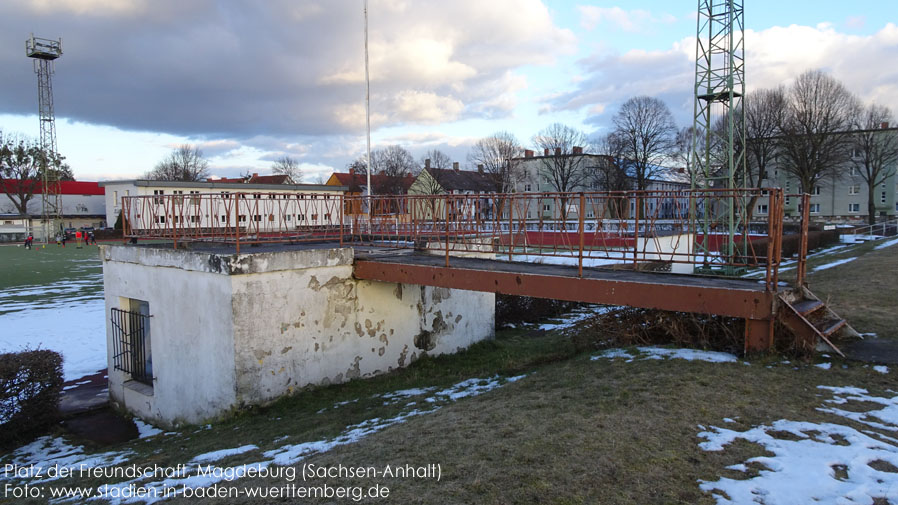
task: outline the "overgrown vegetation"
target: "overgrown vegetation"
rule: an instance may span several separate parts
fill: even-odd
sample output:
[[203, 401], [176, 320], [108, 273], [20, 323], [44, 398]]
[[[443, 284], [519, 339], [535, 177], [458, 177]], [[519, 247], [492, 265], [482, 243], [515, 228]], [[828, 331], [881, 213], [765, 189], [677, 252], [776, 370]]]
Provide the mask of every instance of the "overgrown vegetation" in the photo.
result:
[[0, 447], [7, 447], [45, 429], [57, 419], [59, 395], [63, 386], [62, 363], [62, 356], [58, 353], [48, 350], [28, 350], [20, 352], [0, 354]]

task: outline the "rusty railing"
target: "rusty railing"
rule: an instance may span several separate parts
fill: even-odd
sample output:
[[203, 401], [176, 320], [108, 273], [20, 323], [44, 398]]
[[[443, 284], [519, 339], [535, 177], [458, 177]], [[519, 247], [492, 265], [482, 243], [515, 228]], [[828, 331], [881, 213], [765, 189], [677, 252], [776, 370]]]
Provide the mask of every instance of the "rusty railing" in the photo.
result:
[[[123, 197], [122, 205], [126, 239], [167, 239], [176, 242], [199, 241], [239, 245], [248, 243], [330, 241], [348, 244], [427, 251], [445, 256], [448, 265], [453, 254], [490, 254], [500, 259], [577, 265], [580, 276], [584, 266], [616, 265], [631, 268], [714, 273], [721, 269], [764, 267], [767, 287], [775, 290], [780, 262], [783, 221], [783, 191], [773, 188], [764, 192], [757, 190], [640, 191], [608, 192], [351, 196], [324, 194], [284, 194], [246, 193]], [[742, 219], [734, 233], [735, 241], [731, 244], [729, 228], [721, 218], [723, 211], [732, 208]], [[747, 212], [761, 202], [766, 202], [766, 212]], [[763, 251], [755, 244], [764, 241]]]

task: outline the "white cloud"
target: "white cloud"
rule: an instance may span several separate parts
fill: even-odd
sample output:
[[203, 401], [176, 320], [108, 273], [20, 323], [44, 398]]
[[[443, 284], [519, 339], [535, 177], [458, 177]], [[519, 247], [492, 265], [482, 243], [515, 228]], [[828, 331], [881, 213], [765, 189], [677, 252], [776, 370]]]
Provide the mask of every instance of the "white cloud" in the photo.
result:
[[676, 22], [676, 17], [668, 13], [655, 16], [649, 11], [640, 9], [626, 10], [619, 7], [601, 7], [589, 5], [577, 7], [581, 15], [581, 26], [591, 31], [603, 23], [609, 23], [621, 30], [628, 32], [645, 32], [651, 29], [651, 25], [660, 23], [669, 24]]
[[[805, 70], [820, 68], [830, 73], [865, 102], [874, 101], [898, 109], [898, 70], [885, 63], [898, 61], [898, 26], [891, 22], [872, 35], [863, 36], [840, 33], [832, 25], [774, 27], [760, 31], [745, 31], [747, 91], [785, 84]], [[663, 51], [632, 50], [622, 54], [607, 52], [597, 53], [581, 61], [585, 77], [575, 83], [575, 89], [544, 99], [546, 113], [563, 110], [584, 111], [592, 117], [588, 122], [605, 125], [620, 103], [633, 96], [644, 94], [664, 99], [682, 125], [691, 121], [694, 74], [695, 38], [684, 38]]]

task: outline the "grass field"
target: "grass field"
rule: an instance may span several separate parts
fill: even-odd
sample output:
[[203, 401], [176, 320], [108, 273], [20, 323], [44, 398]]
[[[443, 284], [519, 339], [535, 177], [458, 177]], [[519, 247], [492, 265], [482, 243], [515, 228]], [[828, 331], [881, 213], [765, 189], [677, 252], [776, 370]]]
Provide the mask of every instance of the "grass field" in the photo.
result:
[[[421, 359], [406, 369], [382, 377], [301, 392], [265, 408], [250, 409], [229, 420], [205, 426], [189, 426], [110, 448], [82, 446], [78, 441], [50, 437], [0, 459], [0, 463], [55, 462], [52, 451], [65, 455], [67, 462], [90, 461], [170, 467], [209, 461], [221, 469], [287, 460], [293, 465], [350, 466], [439, 465], [441, 478], [336, 477], [305, 482], [284, 476], [220, 482], [221, 490], [297, 485], [388, 486], [390, 500], [361, 500], [373, 503], [613, 503], [730, 503], [751, 503], [753, 499], [774, 503], [832, 502], [853, 492], [857, 503], [898, 504], [898, 417], [886, 409], [897, 409], [896, 371], [819, 356], [816, 362], [799, 363], [775, 356], [744, 362], [717, 363], [650, 358], [631, 348], [625, 357], [596, 359], [576, 351], [571, 341], [577, 326], [550, 332], [533, 327], [499, 331], [496, 338], [453, 356]], [[880, 251], [870, 244], [840, 249], [839, 255], [812, 259], [811, 269], [844, 257], [856, 257], [855, 261], [810, 274], [811, 289], [827, 298], [862, 331], [876, 331], [893, 339], [898, 316], [889, 313], [895, 306], [894, 273], [898, 267], [898, 246]], [[749, 477], [757, 477], [756, 492], [738, 496], [703, 490], [701, 486], [735, 486]], [[728, 430], [744, 435], [719, 450], [705, 450], [699, 445]], [[127, 479], [73, 478], [42, 484], [46, 487], [75, 484], [95, 487]], [[241, 496], [220, 503], [270, 503], [278, 500]], [[865, 388], [847, 396], [820, 386]], [[821, 454], [817, 459], [802, 459], [786, 450], [800, 446], [806, 456]], [[474, 377], [484, 389], [477, 395], [467, 382]], [[199, 503], [198, 499], [175, 498], [165, 503]], [[864, 418], [865, 412], [883, 409], [878, 418]], [[23, 485], [28, 479], [11, 479], [0, 483]], [[312, 501], [349, 504], [353, 499]], [[803, 423], [800, 431], [785, 421]], [[833, 404], [849, 413], [832, 412]], [[782, 493], [803, 493], [792, 499]], [[161, 480], [144, 479], [141, 485]]]

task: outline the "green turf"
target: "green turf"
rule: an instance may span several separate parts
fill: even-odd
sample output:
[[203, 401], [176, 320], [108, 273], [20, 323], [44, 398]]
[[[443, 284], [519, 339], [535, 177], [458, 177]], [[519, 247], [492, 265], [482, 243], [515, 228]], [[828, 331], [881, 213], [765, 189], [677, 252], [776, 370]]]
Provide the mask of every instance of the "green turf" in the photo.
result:
[[37, 244], [30, 251], [21, 245], [12, 245], [0, 246], [0, 263], [2, 267], [0, 279], [0, 315], [43, 304], [84, 296], [91, 296], [103, 291], [102, 270], [98, 246], [84, 246], [80, 249], [70, 242], [65, 248], [52, 244], [46, 246]]

